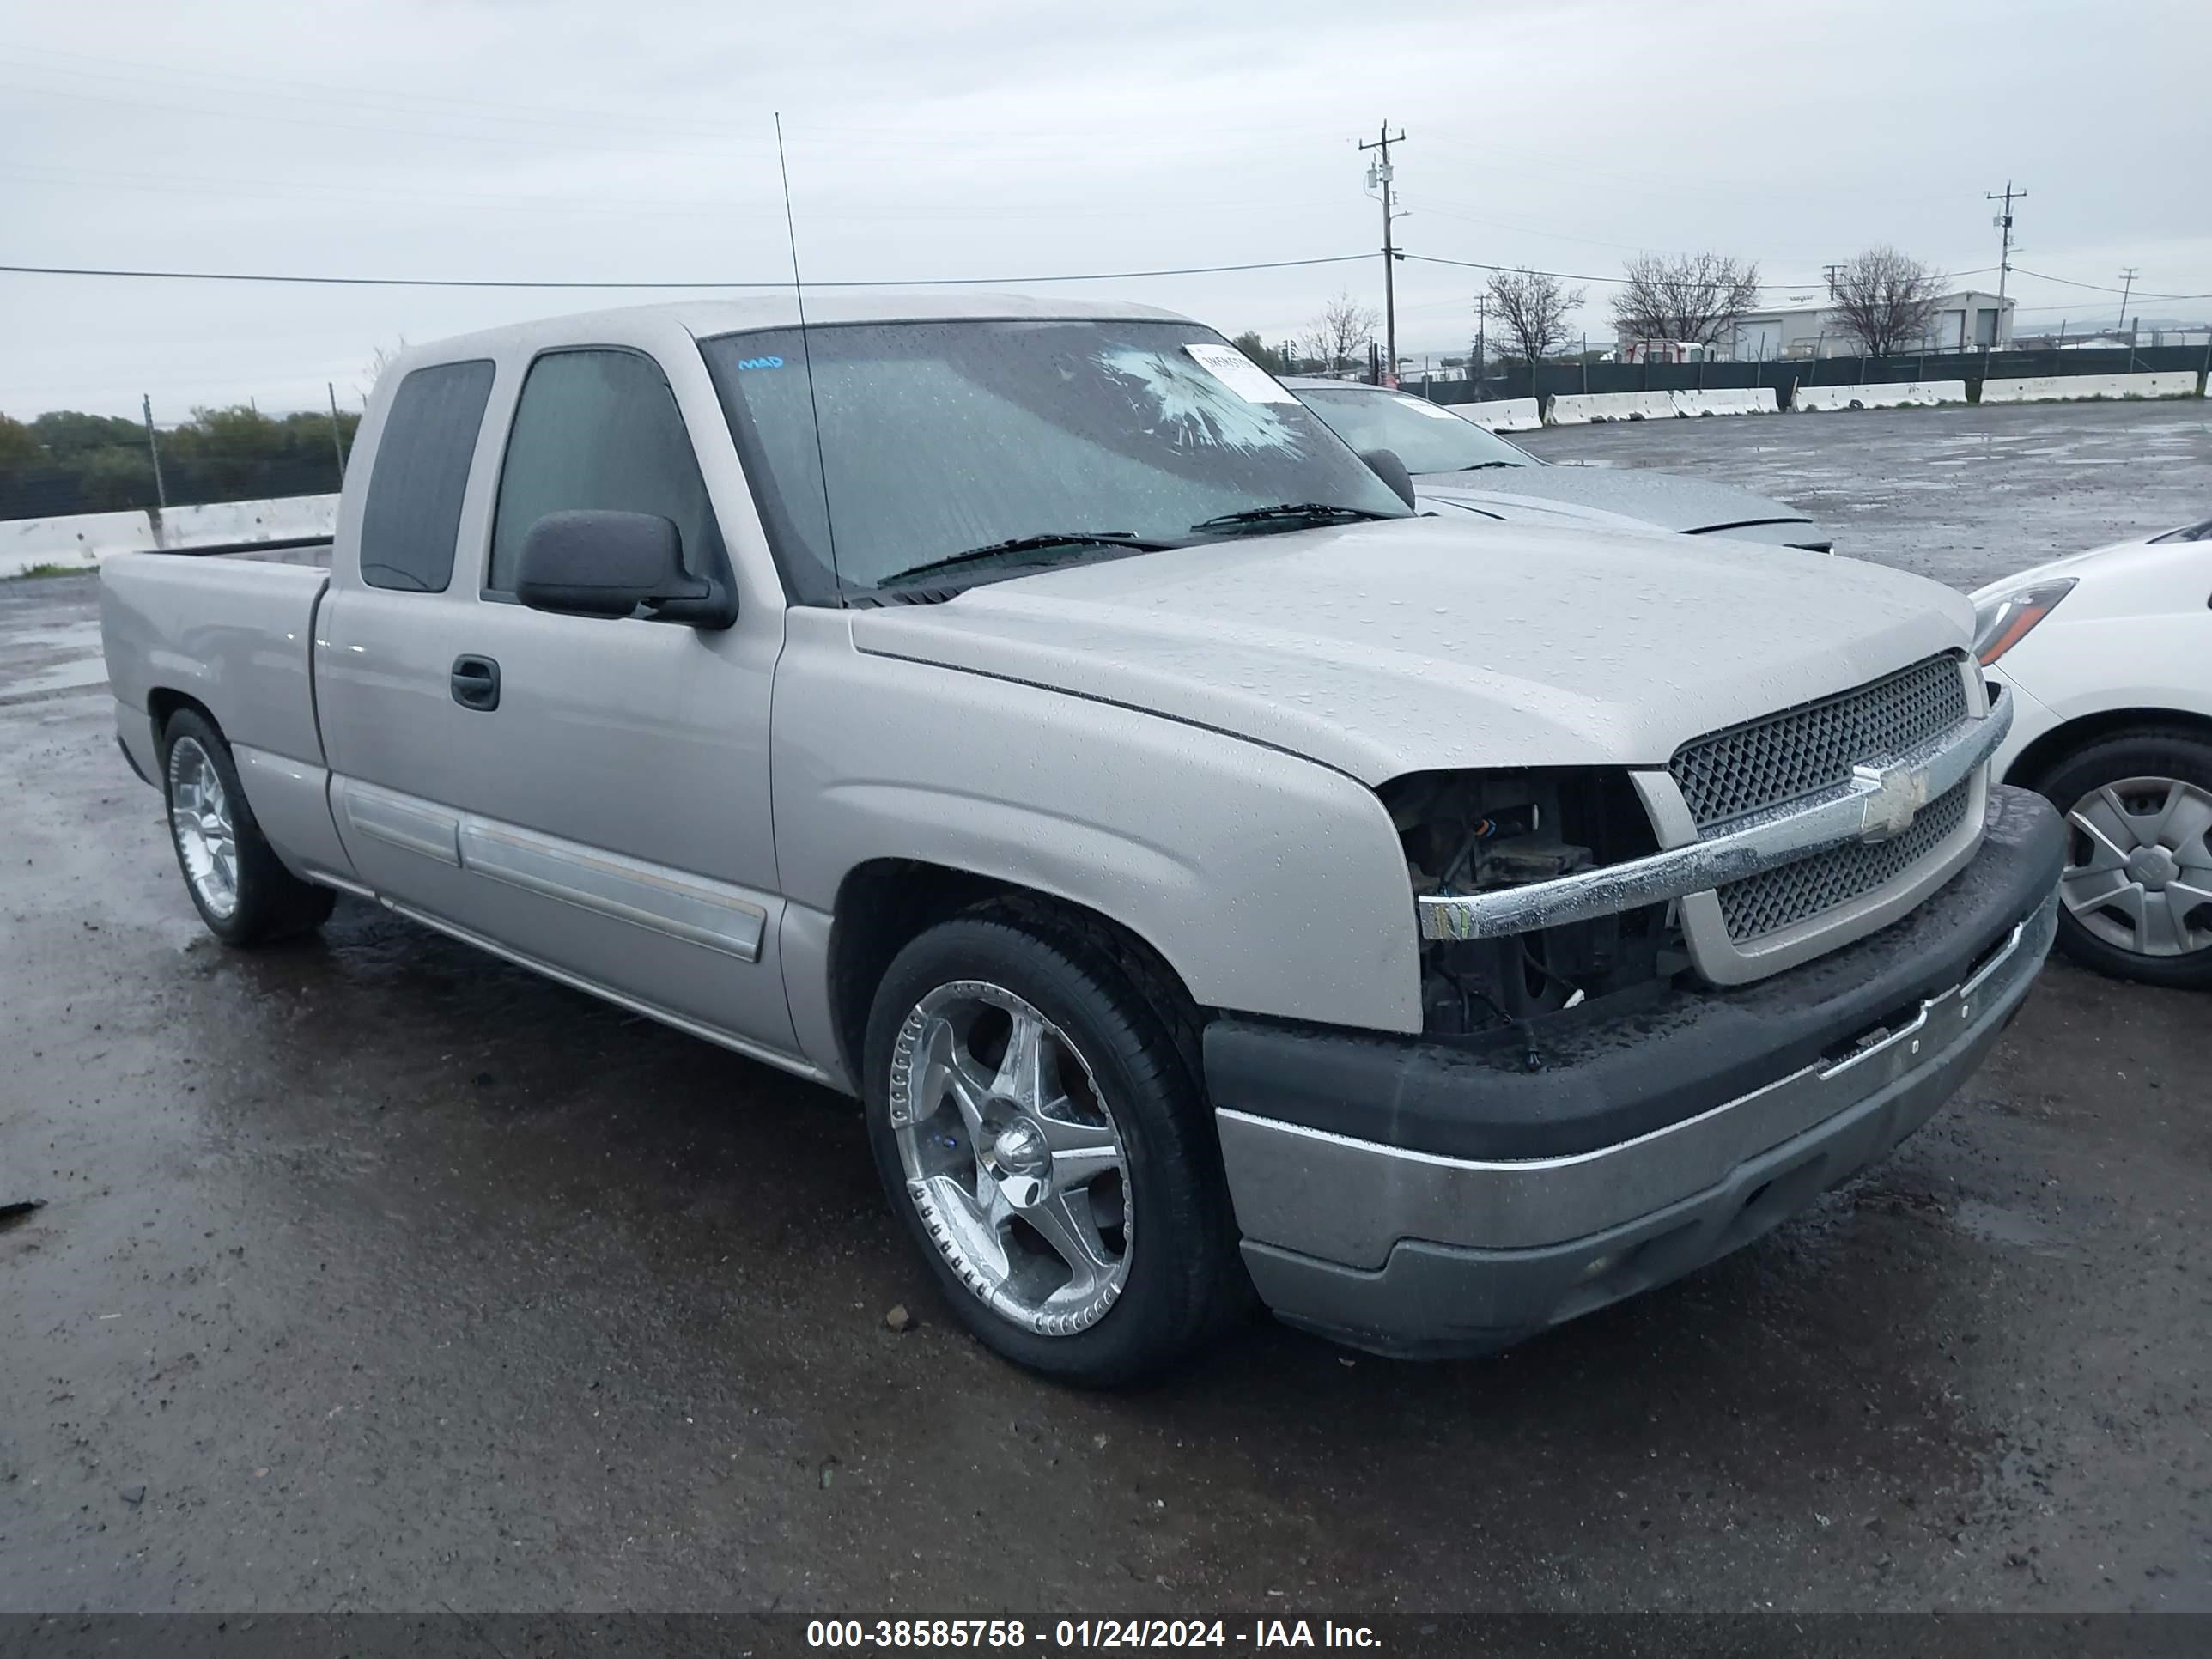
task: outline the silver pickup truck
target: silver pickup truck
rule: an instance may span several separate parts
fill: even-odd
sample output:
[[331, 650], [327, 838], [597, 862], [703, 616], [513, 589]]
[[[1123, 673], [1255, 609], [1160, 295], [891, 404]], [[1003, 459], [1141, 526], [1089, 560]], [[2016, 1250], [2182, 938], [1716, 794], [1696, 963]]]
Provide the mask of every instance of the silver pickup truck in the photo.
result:
[[2010, 716], [1971, 657], [1968, 602], [1910, 575], [1783, 549], [1418, 516], [1394, 457], [1358, 454], [1210, 329], [1148, 307], [939, 297], [820, 301], [675, 305], [535, 323], [411, 350], [380, 381], [351, 459], [329, 569], [149, 554], [106, 566], [102, 624], [123, 750], [161, 790], [191, 898], [219, 938], [248, 946], [313, 928], [349, 893], [752, 1058], [860, 1097], [886, 1193], [959, 1317], [1002, 1355], [1062, 1378], [1106, 1384], [1157, 1371], [1260, 1300], [1286, 1321], [1380, 1352], [1487, 1351], [1684, 1273], [1770, 1229], [1921, 1125], [1984, 1055], [2026, 994], [2051, 939], [2062, 836], [2049, 807], [1986, 776]]

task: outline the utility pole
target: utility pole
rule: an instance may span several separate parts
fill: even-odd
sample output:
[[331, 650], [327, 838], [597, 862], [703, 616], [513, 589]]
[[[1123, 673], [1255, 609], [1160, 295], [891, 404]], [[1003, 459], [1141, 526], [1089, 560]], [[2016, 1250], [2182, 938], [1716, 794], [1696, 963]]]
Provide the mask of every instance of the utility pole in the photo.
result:
[[2130, 266], [2119, 274], [2124, 277], [2123, 299], [2119, 320], [2128, 335], [2128, 347], [2127, 372], [2132, 374], [2136, 369], [2136, 331], [2128, 315], [2128, 302], [2133, 283], [2138, 274], [2138, 268]]
[[326, 382], [326, 389], [329, 398], [334, 449], [336, 453], [340, 480], [342, 486], [346, 459], [337, 405], [335, 396], [334, 382]]
[[1831, 263], [1824, 267], [1829, 300], [1833, 301], [1837, 296], [1837, 285], [1839, 273], [1843, 267], [1840, 263]]
[[1475, 343], [1474, 368], [1474, 378], [1479, 384], [1486, 375], [1486, 314], [1487, 295], [1486, 291], [1478, 295], [1478, 329]]
[[1406, 141], [1402, 128], [1394, 137], [1385, 120], [1378, 129], [1378, 139], [1372, 143], [1362, 142], [1358, 148], [1363, 151], [1372, 149], [1379, 153], [1377, 161], [1370, 164], [1367, 179], [1370, 190], [1380, 187], [1383, 231], [1382, 257], [1384, 264], [1387, 359], [1385, 384], [1395, 385], [1397, 360], [1395, 323], [1395, 263], [1397, 258], [1393, 234], [1392, 188], [1394, 172], [1390, 160], [1390, 144]]
[[157, 507], [165, 510], [167, 503], [154, 422], [150, 409], [150, 398], [149, 394], [142, 394], [142, 407], [156, 489]]
[[2003, 212], [1992, 222], [2002, 232], [1998, 296], [2000, 300], [1999, 316], [2001, 321], [2009, 270], [2014, 224], [2012, 204], [2015, 198], [2024, 200], [2028, 193], [2024, 190], [2017, 190], [2008, 179], [2003, 192], [1985, 192], [1985, 199], [2003, 202]]

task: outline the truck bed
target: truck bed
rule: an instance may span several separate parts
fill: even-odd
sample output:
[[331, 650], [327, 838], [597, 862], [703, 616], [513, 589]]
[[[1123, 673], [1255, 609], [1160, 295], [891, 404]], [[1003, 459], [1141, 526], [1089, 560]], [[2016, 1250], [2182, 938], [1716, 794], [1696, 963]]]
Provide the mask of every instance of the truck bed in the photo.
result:
[[312, 680], [313, 625], [330, 576], [325, 566], [285, 562], [307, 550], [292, 548], [274, 556], [221, 557], [175, 554], [137, 554], [110, 560], [101, 569], [101, 626], [106, 657], [126, 749], [148, 777], [159, 775], [153, 737], [157, 701], [182, 698], [204, 707], [232, 744], [319, 769], [323, 756], [315, 722]]
[[331, 560], [334, 542], [328, 537], [307, 540], [243, 544], [213, 549], [180, 550], [184, 556], [215, 556], [327, 568]]

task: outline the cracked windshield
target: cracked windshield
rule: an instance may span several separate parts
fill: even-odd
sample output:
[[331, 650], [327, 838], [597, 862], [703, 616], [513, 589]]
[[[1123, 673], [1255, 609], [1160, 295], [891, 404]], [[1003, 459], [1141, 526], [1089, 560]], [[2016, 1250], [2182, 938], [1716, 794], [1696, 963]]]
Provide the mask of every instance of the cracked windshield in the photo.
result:
[[[1057, 320], [814, 326], [726, 336], [703, 343], [789, 584], [817, 604], [919, 579], [940, 586], [1146, 547], [1352, 518], [1405, 516], [1401, 500], [1290, 393], [1210, 331], [1185, 323]], [[1318, 510], [1236, 525], [1208, 522], [1287, 506]]]

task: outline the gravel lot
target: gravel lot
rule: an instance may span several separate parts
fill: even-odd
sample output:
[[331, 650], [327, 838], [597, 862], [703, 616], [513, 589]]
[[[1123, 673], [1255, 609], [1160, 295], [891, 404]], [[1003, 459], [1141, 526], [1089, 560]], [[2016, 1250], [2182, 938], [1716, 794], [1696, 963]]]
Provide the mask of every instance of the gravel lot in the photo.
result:
[[[854, 1110], [834, 1097], [345, 902], [321, 942], [249, 957], [205, 939], [178, 878], [153, 794], [124, 769], [100, 678], [92, 580], [0, 585], [0, 1200], [45, 1203], [0, 1240], [0, 1610], [753, 1609], [1129, 1614], [1373, 1609], [2212, 1609], [2211, 1340], [2203, 1243], [2212, 1180], [2212, 1006], [2053, 966], [1990, 1066], [1895, 1158], [1800, 1221], [1692, 1279], [1489, 1362], [1414, 1366], [1353, 1356], [1264, 1323], [1173, 1384], [1126, 1398], [1060, 1393], [994, 1362], [950, 1325], [883, 1210]], [[1783, 416], [1537, 434], [1547, 457], [1705, 471], [1814, 507], [1857, 553], [1966, 584], [2048, 556], [2212, 511], [2212, 428], [2199, 404]]]

